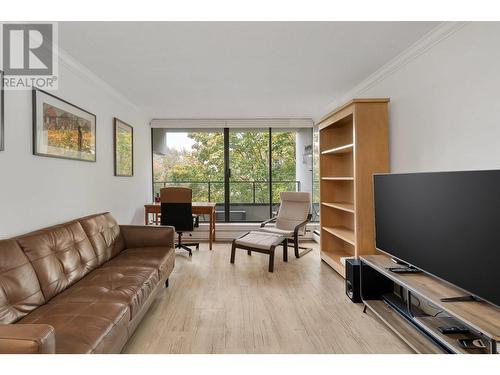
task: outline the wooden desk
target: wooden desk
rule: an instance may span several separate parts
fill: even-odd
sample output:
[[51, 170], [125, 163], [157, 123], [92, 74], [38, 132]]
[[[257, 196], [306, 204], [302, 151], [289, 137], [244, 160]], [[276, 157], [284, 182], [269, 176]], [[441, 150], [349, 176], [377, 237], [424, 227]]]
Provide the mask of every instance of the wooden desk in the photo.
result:
[[[202, 215], [209, 215], [209, 249], [212, 250], [212, 245], [216, 238], [215, 231], [215, 219], [216, 221], [215, 207], [216, 203], [210, 202], [192, 202], [192, 210], [193, 214]], [[153, 203], [144, 205], [145, 215], [145, 225], [148, 225], [149, 219], [149, 214], [157, 214], [161, 213], [161, 207], [160, 203]]]

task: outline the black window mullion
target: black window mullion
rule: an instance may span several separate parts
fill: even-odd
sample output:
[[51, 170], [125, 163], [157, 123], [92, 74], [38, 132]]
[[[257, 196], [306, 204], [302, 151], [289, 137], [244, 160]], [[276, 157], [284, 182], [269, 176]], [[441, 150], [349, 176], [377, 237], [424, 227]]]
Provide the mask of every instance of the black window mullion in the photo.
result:
[[151, 149], [151, 162], [152, 182], [152, 194], [153, 202], [155, 202], [155, 187], [154, 160], [154, 153], [153, 138], [154, 130], [155, 129], [151, 128], [151, 143], [150, 141]]
[[224, 213], [225, 211], [224, 218], [225, 223], [230, 221], [230, 180], [229, 182], [230, 176], [229, 143], [229, 128], [224, 128]]
[[273, 198], [272, 177], [272, 128], [269, 128], [269, 140], [268, 144], [269, 150], [269, 157], [268, 161], [269, 167], [269, 174], [268, 178], [269, 182], [269, 200], [270, 198], [269, 207], [269, 216], [271, 219], [273, 212], [272, 214], [273, 206]]

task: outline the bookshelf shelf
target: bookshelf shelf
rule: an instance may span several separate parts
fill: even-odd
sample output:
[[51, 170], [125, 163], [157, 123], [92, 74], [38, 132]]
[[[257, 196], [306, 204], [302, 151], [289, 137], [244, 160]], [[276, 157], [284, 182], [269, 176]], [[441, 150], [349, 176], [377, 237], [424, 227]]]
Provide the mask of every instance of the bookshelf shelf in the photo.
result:
[[341, 146], [326, 150], [321, 152], [321, 154], [325, 155], [336, 154], [341, 154], [343, 153], [352, 152], [354, 147], [354, 144], [350, 143], [352, 144], [349, 144]]
[[324, 261], [344, 277], [345, 277], [345, 266], [343, 262], [342, 261], [343, 258], [351, 257], [354, 255], [347, 252], [337, 251], [339, 252], [322, 252], [322, 260]]
[[340, 226], [336, 226], [338, 227], [323, 227], [324, 230], [337, 237], [351, 244], [351, 245], [355, 245], [355, 238], [354, 231], [348, 228]]
[[346, 176], [342, 177], [338, 176], [340, 177], [321, 177], [322, 180], [327, 181], [353, 181], [354, 179], [354, 177], [350, 177]]
[[318, 123], [320, 146], [320, 195], [321, 211], [320, 218], [321, 224], [320, 246], [322, 259], [339, 273], [345, 277], [345, 270], [342, 259], [346, 257], [375, 254], [373, 210], [373, 174], [388, 172], [388, 144], [387, 113], [389, 99], [354, 99], [324, 117]]
[[333, 208], [347, 212], [354, 213], [354, 204], [350, 203], [342, 202], [322, 202], [322, 205], [328, 207]]

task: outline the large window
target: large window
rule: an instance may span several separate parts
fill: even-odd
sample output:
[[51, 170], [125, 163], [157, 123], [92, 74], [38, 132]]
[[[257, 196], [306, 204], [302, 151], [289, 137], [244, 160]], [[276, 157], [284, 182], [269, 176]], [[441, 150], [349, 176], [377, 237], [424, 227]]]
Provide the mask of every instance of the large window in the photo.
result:
[[312, 191], [312, 161], [309, 157], [309, 152], [312, 148], [312, 128], [284, 129], [256, 128], [220, 129], [177, 129], [155, 128], [152, 131], [153, 157], [153, 194], [157, 195], [162, 187], [171, 186], [185, 186], [193, 189], [193, 200], [216, 202], [217, 222], [259, 222], [269, 218], [276, 212], [280, 191]]
[[232, 129], [228, 131], [229, 135], [229, 188], [229, 197], [230, 201], [229, 214], [229, 221], [262, 221], [270, 218], [270, 204], [269, 155], [269, 130], [265, 129]]

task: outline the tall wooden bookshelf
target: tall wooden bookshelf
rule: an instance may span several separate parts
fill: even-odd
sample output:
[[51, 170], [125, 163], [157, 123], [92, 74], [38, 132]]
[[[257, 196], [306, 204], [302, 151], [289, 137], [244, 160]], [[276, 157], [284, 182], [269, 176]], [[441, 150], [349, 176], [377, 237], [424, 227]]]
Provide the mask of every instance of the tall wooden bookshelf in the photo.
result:
[[388, 172], [388, 99], [381, 99], [354, 99], [322, 118], [318, 123], [320, 151], [320, 193], [321, 213], [320, 218], [321, 234], [320, 238], [321, 258], [345, 278], [345, 258], [375, 254], [373, 196], [373, 174]]

